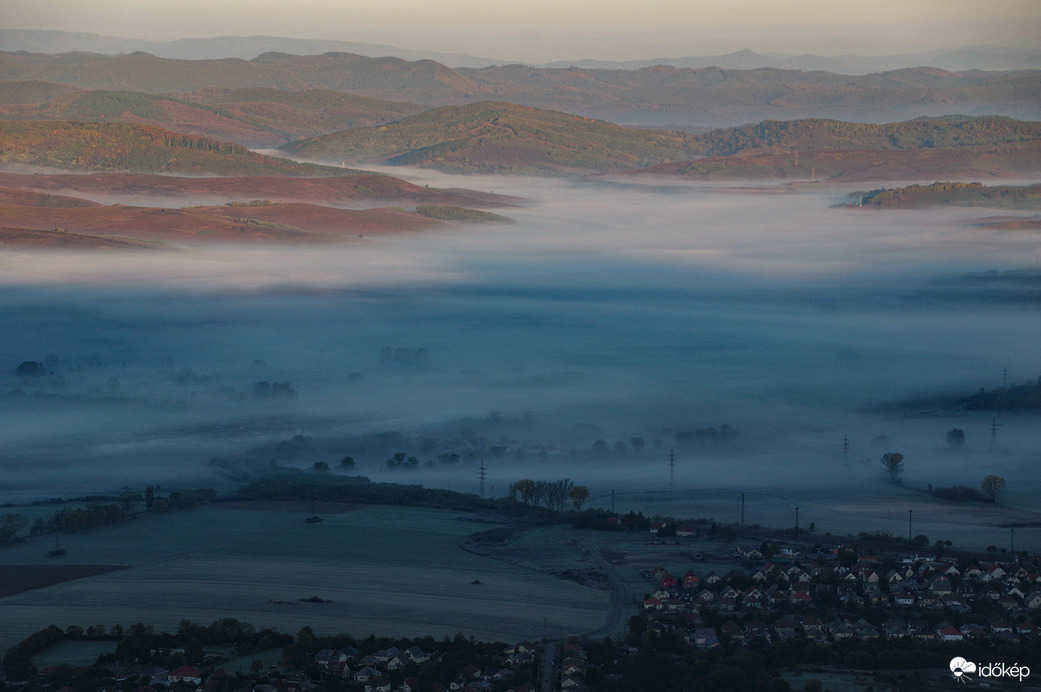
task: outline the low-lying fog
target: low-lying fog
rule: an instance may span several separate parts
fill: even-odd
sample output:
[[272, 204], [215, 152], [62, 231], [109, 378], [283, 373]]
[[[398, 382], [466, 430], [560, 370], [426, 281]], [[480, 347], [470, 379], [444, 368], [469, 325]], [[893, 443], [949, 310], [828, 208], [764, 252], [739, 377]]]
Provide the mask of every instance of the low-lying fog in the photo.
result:
[[[669, 454], [675, 448], [674, 486], [796, 493], [819, 487], [838, 495], [887, 488], [877, 460], [887, 450], [905, 454], [906, 486], [978, 484], [990, 472], [1009, 479], [1005, 502], [1029, 508], [1041, 489], [1041, 426], [1036, 415], [958, 412], [941, 408], [941, 400], [1041, 376], [1041, 238], [1031, 232], [988, 232], [964, 223], [994, 210], [888, 211], [836, 208], [848, 192], [824, 184], [760, 189], [705, 185], [585, 183], [506, 177], [456, 178], [424, 171], [404, 171], [414, 182], [469, 187], [526, 197], [528, 205], [503, 211], [516, 225], [467, 226], [452, 231], [388, 237], [335, 248], [188, 248], [178, 252], [99, 254], [5, 251], [0, 256], [0, 415], [0, 497], [18, 500], [150, 484], [232, 487], [273, 462], [303, 468], [353, 455], [361, 475], [477, 492], [479, 458], [488, 468], [486, 492], [501, 495], [515, 478], [570, 478], [599, 496], [616, 489], [667, 489]], [[385, 462], [396, 451], [418, 459], [416, 469], [389, 470]], [[945, 434], [954, 427], [965, 431], [964, 448], [948, 449]], [[18, 374], [24, 361], [44, 362], [47, 374]]]

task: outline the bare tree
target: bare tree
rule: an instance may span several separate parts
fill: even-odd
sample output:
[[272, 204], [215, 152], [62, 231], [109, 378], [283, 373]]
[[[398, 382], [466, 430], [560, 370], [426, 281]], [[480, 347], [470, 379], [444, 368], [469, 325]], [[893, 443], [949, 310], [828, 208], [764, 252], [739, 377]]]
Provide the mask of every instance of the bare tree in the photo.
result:
[[548, 507], [548, 502], [549, 482], [542, 480], [538, 480], [534, 482], [532, 505], [539, 506], [546, 499]]
[[884, 471], [889, 475], [892, 482], [899, 483], [899, 477], [903, 470], [904, 454], [897, 452], [887, 452], [881, 456], [881, 465]]
[[535, 481], [528, 479], [521, 479], [511, 484], [510, 489], [511, 494], [515, 499], [518, 494], [521, 500], [526, 503], [533, 503], [535, 496]]
[[547, 490], [546, 494], [547, 506], [558, 511], [563, 510], [569, 498], [571, 490], [575, 487], [574, 483], [569, 479], [564, 479], [547, 483]]
[[981, 483], [981, 488], [987, 497], [989, 501], [996, 503], [997, 496], [1006, 486], [1006, 480], [1000, 476], [992, 475], [986, 475]]

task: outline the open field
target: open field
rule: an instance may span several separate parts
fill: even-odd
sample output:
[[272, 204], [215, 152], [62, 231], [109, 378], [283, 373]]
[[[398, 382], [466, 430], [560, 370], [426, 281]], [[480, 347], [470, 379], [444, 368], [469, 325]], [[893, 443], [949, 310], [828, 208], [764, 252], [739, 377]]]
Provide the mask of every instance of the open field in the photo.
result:
[[42, 564], [43, 565], [0, 565], [0, 597], [8, 596], [51, 585], [106, 573], [121, 569], [119, 566], [103, 565], [63, 565], [59, 566]]
[[[175, 629], [183, 618], [206, 624], [225, 616], [291, 633], [308, 624], [317, 632], [439, 637], [461, 631], [484, 640], [516, 640], [541, 636], [544, 631], [588, 631], [602, 624], [608, 595], [601, 591], [465, 552], [459, 547], [462, 539], [482, 526], [443, 511], [395, 507], [368, 507], [345, 513], [324, 515], [323, 523], [305, 524], [306, 512], [229, 509], [211, 506], [68, 536], [63, 542], [69, 554], [47, 559], [45, 540], [35, 540], [0, 551], [0, 563], [15, 565], [53, 560], [56, 566], [86, 562], [130, 565], [130, 569], [57, 584], [0, 599], [0, 646], [5, 647], [54, 622], [58, 626], [147, 622], [160, 630]], [[325, 602], [301, 601], [317, 596]]]
[[[864, 488], [828, 493], [817, 490], [779, 495], [745, 492], [745, 524], [784, 529], [795, 528], [797, 507], [799, 527], [804, 534], [812, 522], [817, 534], [831, 533], [836, 536], [856, 535], [860, 533], [889, 533], [897, 537], [907, 537], [910, 511], [912, 536], [926, 535], [932, 544], [937, 540], [950, 540], [956, 548], [983, 551], [988, 545], [1034, 551], [1041, 549], [1041, 513], [977, 501], [956, 502], [944, 501], [912, 488], [884, 485], [879, 489]], [[633, 494], [618, 498], [618, 511], [641, 511], [648, 516], [658, 514], [680, 518], [709, 518], [721, 523], [741, 523], [741, 492], [727, 489], [692, 489], [655, 493]]]
[[93, 665], [100, 655], [115, 653], [117, 643], [113, 641], [60, 641], [54, 643], [45, 650], [34, 657], [34, 664], [41, 668], [51, 665], [62, 665], [85, 666]]

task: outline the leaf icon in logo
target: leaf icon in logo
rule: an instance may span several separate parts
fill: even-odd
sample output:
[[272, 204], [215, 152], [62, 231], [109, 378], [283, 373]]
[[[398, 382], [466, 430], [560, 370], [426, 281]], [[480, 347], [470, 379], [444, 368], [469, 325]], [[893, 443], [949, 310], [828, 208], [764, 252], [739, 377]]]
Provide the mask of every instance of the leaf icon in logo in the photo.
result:
[[954, 657], [950, 663], [950, 669], [955, 676], [958, 677], [968, 673], [974, 673], [978, 670], [976, 664], [961, 657]]

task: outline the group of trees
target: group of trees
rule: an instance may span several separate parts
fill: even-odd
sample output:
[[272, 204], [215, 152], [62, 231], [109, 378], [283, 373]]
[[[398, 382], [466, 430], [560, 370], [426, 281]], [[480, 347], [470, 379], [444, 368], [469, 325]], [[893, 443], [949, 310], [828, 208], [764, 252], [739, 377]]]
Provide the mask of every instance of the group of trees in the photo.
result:
[[252, 391], [252, 396], [257, 399], [293, 399], [297, 397], [297, 392], [288, 381], [284, 382], [259, 381], [254, 383]]
[[[626, 441], [619, 440], [614, 443], [613, 448], [615, 455], [621, 457], [625, 456], [630, 450], [634, 455], [639, 456], [645, 447], [645, 441], [640, 437], [632, 437], [627, 445]], [[592, 445], [592, 451], [595, 457], [606, 458], [610, 455], [612, 447], [603, 439], [597, 439]], [[656, 447], [661, 447], [662, 444], [660, 440], [655, 440]]]
[[419, 461], [417, 457], [413, 456], [408, 456], [403, 452], [398, 452], [385, 461], [387, 468], [392, 470], [399, 469], [414, 469], [418, 467]]
[[18, 535], [21, 530], [25, 528], [28, 522], [24, 515], [16, 513], [5, 513], [0, 518], [0, 545], [6, 545], [14, 542], [18, 539]]
[[534, 506], [545, 504], [546, 508], [563, 511], [569, 500], [573, 503], [575, 510], [580, 511], [583, 504], [589, 497], [589, 490], [584, 486], [575, 484], [567, 478], [554, 481], [523, 479], [514, 482], [510, 487], [510, 493], [512, 498]]
[[[983, 499], [990, 502], [996, 502], [998, 495], [1007, 487], [1007, 481], [1002, 477], [988, 473], [983, 479], [980, 485], [982, 493], [982, 498], [980, 498], [980, 492], [959, 485], [952, 488], [930, 488], [936, 495], [950, 499]], [[897, 483], [901, 482], [900, 476], [903, 471], [904, 455], [898, 452], [888, 452], [882, 455], [880, 462], [883, 471], [889, 476], [891, 481]], [[948, 443], [957, 446], [963, 443], [965, 433], [958, 429], [953, 429], [947, 435]], [[962, 489], [961, 493], [953, 493], [949, 491]]]
[[143, 502], [145, 511], [155, 511], [164, 512], [187, 508], [208, 502], [216, 498], [216, 490], [210, 489], [171, 490], [165, 497], [156, 498], [157, 486], [148, 485], [143, 493], [127, 489], [122, 490], [117, 496], [89, 496], [81, 499], [86, 505], [62, 507], [49, 516], [37, 518], [30, 526], [26, 517], [19, 513], [7, 513], [0, 516], [0, 545], [5, 545], [23, 540], [20, 534], [28, 525], [30, 537], [57, 531], [74, 532], [120, 522], [135, 514]]

